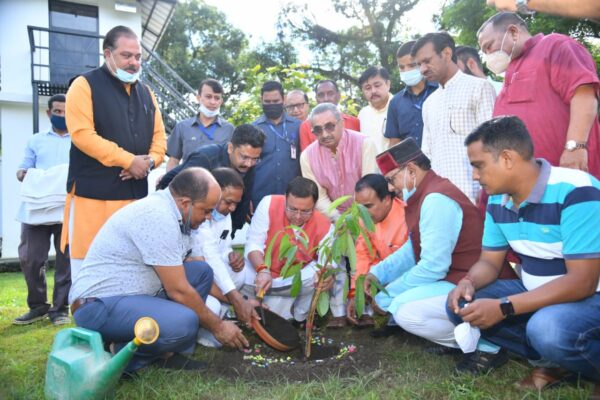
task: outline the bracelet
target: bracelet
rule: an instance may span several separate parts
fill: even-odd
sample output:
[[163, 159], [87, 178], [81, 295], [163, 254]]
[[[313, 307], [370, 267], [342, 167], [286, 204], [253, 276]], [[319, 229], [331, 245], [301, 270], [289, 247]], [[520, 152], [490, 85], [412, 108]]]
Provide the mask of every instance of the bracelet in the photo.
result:
[[257, 274], [258, 273], [268, 269], [267, 265], [263, 263], [257, 266], [255, 270]]

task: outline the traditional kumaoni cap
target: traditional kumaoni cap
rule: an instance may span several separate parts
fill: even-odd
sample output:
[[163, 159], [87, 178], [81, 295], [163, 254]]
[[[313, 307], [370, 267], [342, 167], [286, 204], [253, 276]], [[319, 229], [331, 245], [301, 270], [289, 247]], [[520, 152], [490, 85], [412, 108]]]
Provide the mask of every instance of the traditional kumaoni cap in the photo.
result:
[[420, 148], [414, 138], [409, 137], [385, 151], [377, 155], [376, 161], [381, 172], [384, 175], [395, 169], [403, 166], [409, 162], [414, 160], [423, 154]]

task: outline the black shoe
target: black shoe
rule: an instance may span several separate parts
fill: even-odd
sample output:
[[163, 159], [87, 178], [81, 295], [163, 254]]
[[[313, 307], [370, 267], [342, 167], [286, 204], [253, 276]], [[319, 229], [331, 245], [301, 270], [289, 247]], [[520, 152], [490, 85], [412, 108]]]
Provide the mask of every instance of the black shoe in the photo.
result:
[[177, 370], [204, 370], [208, 368], [208, 363], [201, 361], [191, 359], [182, 355], [182, 354], [177, 353], [172, 356], [160, 363], [159, 362], [159, 367], [161, 368]]
[[462, 353], [460, 349], [448, 347], [440, 345], [434, 345], [436, 346], [431, 346], [424, 349], [424, 352], [428, 354], [440, 356], [445, 355], [449, 355], [460, 354]]
[[370, 336], [374, 338], [385, 338], [399, 333], [403, 331], [403, 329], [397, 325], [385, 325], [384, 327], [377, 329], [374, 330], [369, 333]]
[[28, 312], [18, 317], [13, 320], [13, 324], [18, 325], [25, 325], [30, 324], [45, 318], [48, 316], [48, 307], [37, 307], [39, 308], [32, 309]]
[[459, 374], [485, 374], [504, 365], [509, 359], [506, 351], [502, 349], [496, 354], [494, 354], [477, 351], [465, 354], [464, 356], [456, 365], [455, 371]]
[[71, 320], [68, 314], [69, 313], [57, 313], [49, 315], [49, 318], [53, 325], [57, 326], [71, 323]]

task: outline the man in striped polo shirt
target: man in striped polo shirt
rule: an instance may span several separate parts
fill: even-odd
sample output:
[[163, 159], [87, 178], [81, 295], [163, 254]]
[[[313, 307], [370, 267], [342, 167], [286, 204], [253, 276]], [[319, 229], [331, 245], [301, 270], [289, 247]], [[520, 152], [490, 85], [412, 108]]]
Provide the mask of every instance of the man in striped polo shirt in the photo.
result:
[[[517, 116], [495, 118], [480, 125], [465, 140], [474, 177], [490, 196], [487, 207], [481, 257], [448, 296], [449, 315], [457, 324], [461, 319], [480, 329], [482, 337], [528, 359], [535, 367], [532, 374], [518, 383], [518, 387], [542, 389], [575, 373], [596, 382], [595, 391], [599, 391], [600, 371], [600, 182], [586, 172], [550, 166], [546, 160], [534, 158], [531, 138], [523, 123]], [[497, 280], [497, 276], [508, 249], [512, 249], [522, 260], [521, 280]]]

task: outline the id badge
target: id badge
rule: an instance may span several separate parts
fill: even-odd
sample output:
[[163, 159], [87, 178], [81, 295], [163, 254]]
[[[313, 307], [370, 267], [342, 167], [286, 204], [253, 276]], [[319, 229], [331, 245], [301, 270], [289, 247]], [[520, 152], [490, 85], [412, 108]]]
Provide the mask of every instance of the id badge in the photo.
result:
[[297, 158], [297, 148], [295, 144], [291, 144], [290, 147], [290, 151], [291, 159], [296, 160]]

